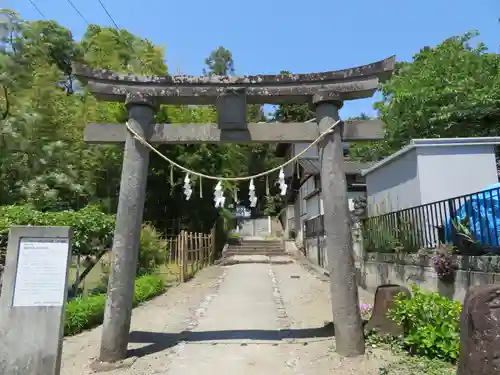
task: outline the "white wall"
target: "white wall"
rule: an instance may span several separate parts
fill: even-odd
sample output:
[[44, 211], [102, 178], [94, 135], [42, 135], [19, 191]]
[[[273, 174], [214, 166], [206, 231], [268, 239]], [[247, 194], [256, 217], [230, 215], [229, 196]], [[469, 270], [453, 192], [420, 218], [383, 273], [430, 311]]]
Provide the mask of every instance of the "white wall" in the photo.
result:
[[421, 203], [417, 165], [417, 156], [416, 149], [412, 149], [399, 157], [383, 165], [366, 175], [368, 214], [372, 216], [398, 210], [420, 205]]
[[475, 145], [473, 146], [456, 146], [422, 147], [417, 148], [418, 162], [418, 172], [420, 184], [421, 204], [429, 203], [446, 199], [453, 197], [477, 192], [490, 185], [498, 182], [494, 145]]

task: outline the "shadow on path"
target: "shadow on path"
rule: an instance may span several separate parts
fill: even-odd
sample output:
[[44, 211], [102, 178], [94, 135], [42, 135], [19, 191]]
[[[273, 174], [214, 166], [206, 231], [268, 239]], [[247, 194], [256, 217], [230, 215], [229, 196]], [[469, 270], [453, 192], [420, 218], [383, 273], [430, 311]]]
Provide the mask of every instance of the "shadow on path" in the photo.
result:
[[266, 330], [239, 330], [209, 331], [195, 332], [185, 331], [178, 333], [164, 333], [140, 331], [134, 331], [130, 333], [130, 342], [137, 343], [151, 344], [140, 348], [128, 350], [128, 356], [135, 356], [140, 357], [160, 352], [176, 345], [180, 342], [196, 342], [211, 341], [234, 340], [278, 341], [289, 339], [300, 339], [323, 338], [334, 337], [334, 328], [332, 322], [321, 327], [302, 329]]

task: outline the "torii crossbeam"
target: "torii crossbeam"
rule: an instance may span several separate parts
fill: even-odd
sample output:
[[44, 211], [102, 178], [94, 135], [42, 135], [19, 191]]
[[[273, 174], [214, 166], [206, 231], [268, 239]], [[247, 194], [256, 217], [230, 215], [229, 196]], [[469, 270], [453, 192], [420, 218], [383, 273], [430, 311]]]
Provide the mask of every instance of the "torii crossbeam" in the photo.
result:
[[[103, 100], [126, 102], [129, 113], [129, 126], [143, 138], [153, 143], [215, 143], [226, 142], [245, 143], [310, 142], [333, 125], [339, 118], [338, 112], [344, 101], [371, 97], [382, 82], [391, 76], [396, 61], [394, 56], [378, 62], [345, 70], [306, 74], [239, 76], [210, 76], [204, 77], [186, 76], [144, 77], [75, 65], [74, 73], [96, 97]], [[110, 143], [125, 142], [125, 147], [113, 248], [114, 255], [110, 277], [99, 360], [103, 362], [116, 362], [125, 358], [127, 351], [139, 241], [145, 197], [149, 158], [149, 150], [126, 130], [124, 125], [89, 125], [85, 131], [85, 141], [92, 143]], [[345, 357], [364, 353], [363, 329], [360, 316], [356, 275], [350, 233], [342, 141], [372, 140], [381, 138], [383, 124], [379, 121], [352, 121], [339, 126], [319, 143], [321, 166], [321, 178], [327, 251], [329, 261], [333, 314], [336, 333], [336, 351]], [[246, 124], [246, 104], [266, 104], [309, 103], [316, 109], [316, 123], [268, 123]], [[156, 125], [152, 124], [158, 104], [174, 104], [217, 105], [218, 124], [170, 124]]]

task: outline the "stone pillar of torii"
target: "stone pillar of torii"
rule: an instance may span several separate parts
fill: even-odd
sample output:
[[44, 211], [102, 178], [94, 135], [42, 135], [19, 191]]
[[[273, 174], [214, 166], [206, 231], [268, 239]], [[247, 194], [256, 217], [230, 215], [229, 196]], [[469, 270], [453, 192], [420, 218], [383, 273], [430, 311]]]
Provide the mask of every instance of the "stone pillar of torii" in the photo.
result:
[[[372, 97], [380, 84], [392, 74], [395, 63], [394, 56], [378, 62], [344, 70], [305, 74], [241, 76], [186, 76], [144, 77], [91, 68], [81, 65], [75, 66], [75, 74], [99, 100], [126, 102], [130, 127], [150, 144], [181, 143], [305, 143], [315, 141], [319, 135], [339, 120], [339, 111], [344, 101]], [[350, 232], [347, 193], [342, 142], [380, 139], [383, 135], [383, 125], [379, 120], [367, 121], [344, 121], [318, 143], [321, 168], [321, 183], [324, 211], [324, 222], [330, 279], [333, 320], [335, 326], [336, 350], [342, 356], [352, 356], [364, 353], [363, 329], [359, 309], [358, 290]], [[125, 143], [116, 225], [112, 250], [113, 254], [99, 358], [103, 362], [118, 362], [126, 357], [129, 335], [138, 250], [145, 198], [150, 150], [138, 140], [121, 124], [89, 124], [85, 130], [85, 141], [91, 143]], [[283, 103], [310, 103], [316, 109], [316, 121], [303, 123], [246, 123], [246, 104], [279, 104]], [[154, 116], [159, 104], [217, 105], [218, 124], [153, 124]]]

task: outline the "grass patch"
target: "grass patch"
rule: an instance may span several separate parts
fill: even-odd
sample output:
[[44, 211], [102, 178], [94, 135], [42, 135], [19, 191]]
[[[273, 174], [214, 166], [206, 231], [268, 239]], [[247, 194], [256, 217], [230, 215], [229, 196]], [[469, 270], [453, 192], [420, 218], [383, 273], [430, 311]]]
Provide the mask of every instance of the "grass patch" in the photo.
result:
[[457, 366], [441, 359], [409, 354], [406, 349], [403, 336], [395, 337], [388, 335], [379, 335], [374, 331], [367, 333], [366, 340], [366, 344], [369, 351], [372, 348], [379, 348], [384, 349], [393, 353], [395, 357], [393, 362], [379, 368], [378, 375], [456, 375]]
[[399, 360], [386, 366], [379, 368], [379, 375], [456, 375], [456, 366], [454, 366], [449, 363], [436, 359], [431, 359], [419, 356], [410, 356], [406, 355]]
[[[102, 323], [103, 319], [106, 300], [106, 294], [97, 294], [95, 295], [81, 296], [73, 299], [67, 303], [64, 328], [65, 335], [74, 335], [83, 331], [94, 327]], [[163, 277], [159, 275], [147, 275], [136, 278], [134, 292], [134, 307], [165, 292], [166, 285]]]
[[[106, 278], [106, 266], [99, 262], [86, 277], [84, 285], [85, 286], [83, 294], [70, 300], [66, 305], [66, 312], [64, 330], [66, 336], [74, 335], [102, 324], [103, 320], [106, 300], [106, 294], [98, 291], [106, 291], [106, 285], [102, 283]], [[135, 282], [134, 299], [134, 307], [155, 297], [163, 293], [167, 287], [180, 282], [180, 268], [178, 264], [174, 263], [168, 263], [160, 266], [155, 274], [151, 275], [146, 275], [138, 277]], [[204, 267], [200, 262], [189, 262], [187, 269], [186, 279], [192, 278], [198, 270]], [[72, 265], [70, 269], [70, 283], [76, 279], [76, 265]]]

